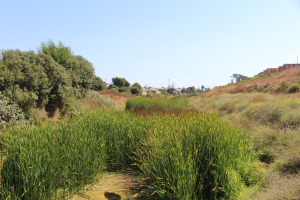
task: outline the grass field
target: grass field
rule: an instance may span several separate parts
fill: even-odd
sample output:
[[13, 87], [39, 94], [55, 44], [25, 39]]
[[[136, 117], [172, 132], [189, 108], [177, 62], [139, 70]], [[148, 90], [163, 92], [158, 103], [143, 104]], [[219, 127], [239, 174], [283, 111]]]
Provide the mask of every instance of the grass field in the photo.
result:
[[151, 199], [214, 199], [238, 197], [244, 194], [245, 188], [255, 185], [259, 185], [262, 180], [261, 168], [251, 155], [252, 148], [243, 131], [239, 128], [224, 121], [214, 113], [189, 111], [176, 114], [169, 113], [146, 115], [140, 115], [122, 110], [100, 108], [84, 112], [79, 115], [67, 118], [60, 121], [42, 123], [38, 126], [28, 126], [21, 129], [16, 128], [8, 130], [2, 135], [3, 163], [1, 170], [1, 198], [43, 199], [56, 198], [64, 198], [83, 189], [86, 184], [93, 182], [94, 178], [106, 170], [118, 170], [130, 167], [134, 164], [140, 169], [147, 182], [145, 191], [148, 195], [152, 194]]
[[212, 96], [208, 94], [207, 96], [199, 97], [193, 97], [189, 99], [191, 107], [203, 110], [215, 112], [224, 119], [240, 125], [246, 129], [247, 135], [254, 148], [255, 156], [267, 167], [265, 172], [266, 180], [263, 187], [252, 193], [249, 198], [252, 199], [288, 199], [295, 198], [300, 196], [299, 190], [300, 184], [299, 178], [300, 164], [300, 149], [299, 145], [300, 139], [300, 108], [299, 93], [291, 94], [278, 94], [278, 95], [255, 92], [257, 93], [217, 94]]

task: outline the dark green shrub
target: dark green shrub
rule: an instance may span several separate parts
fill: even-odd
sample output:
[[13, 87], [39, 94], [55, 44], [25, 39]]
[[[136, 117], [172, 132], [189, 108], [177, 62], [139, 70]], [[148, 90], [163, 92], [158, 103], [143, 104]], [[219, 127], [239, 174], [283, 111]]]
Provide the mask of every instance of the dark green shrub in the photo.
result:
[[269, 164], [273, 163], [275, 159], [275, 155], [273, 154], [272, 153], [270, 149], [269, 148], [265, 148], [261, 150], [256, 153], [256, 155], [260, 161], [265, 163]]
[[284, 81], [280, 82], [279, 86], [276, 88], [275, 88], [274, 92], [283, 92], [287, 90], [289, 88], [290, 84], [288, 82]]
[[287, 89], [288, 94], [289, 93], [294, 93], [298, 91], [300, 87], [300, 85], [297, 83], [296, 83], [292, 85]]
[[93, 82], [90, 88], [92, 90], [98, 91], [103, 90], [105, 90], [107, 87], [106, 82], [103, 81], [100, 77], [94, 76], [93, 78]]
[[134, 94], [141, 94], [141, 89], [140, 88], [136, 86], [132, 86], [130, 89], [131, 93]]

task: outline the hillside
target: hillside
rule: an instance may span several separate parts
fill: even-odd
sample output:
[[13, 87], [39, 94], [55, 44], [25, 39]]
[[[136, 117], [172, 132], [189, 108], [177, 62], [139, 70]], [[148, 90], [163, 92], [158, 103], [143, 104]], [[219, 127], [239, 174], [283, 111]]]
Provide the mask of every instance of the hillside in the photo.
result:
[[119, 107], [124, 108], [125, 108], [125, 106], [127, 99], [134, 98], [136, 97], [134, 95], [123, 92], [122, 93], [113, 91], [111, 90], [100, 90], [102, 91], [98, 91], [98, 93], [105, 96], [105, 98], [115, 101]]
[[277, 73], [264, 75], [256, 78], [249, 78], [246, 80], [233, 84], [229, 84], [225, 86], [221, 86], [213, 88], [207, 95], [209, 97], [216, 94], [230, 93], [233, 94], [243, 92], [252, 92], [256, 91], [263, 92], [273, 92], [279, 86], [281, 82], [285, 81], [288, 83], [292, 84], [296, 83], [300, 76], [300, 67], [292, 69], [285, 71], [284, 71]]
[[248, 189], [248, 196], [241, 199], [298, 199], [300, 196], [299, 190], [300, 186], [300, 150], [299, 146], [300, 138], [300, 103], [299, 99], [300, 95], [298, 91], [291, 93], [288, 92], [288, 87], [282, 90], [276, 89], [281, 87], [283, 81], [287, 82], [289, 86], [300, 84], [296, 82], [300, 76], [300, 68], [296, 68], [291, 70], [282, 72], [268, 77], [252, 78], [245, 81], [215, 88], [209, 92], [203, 95], [189, 98], [189, 106], [196, 109], [215, 112], [225, 120], [238, 125], [244, 128], [250, 141], [251, 141], [254, 153], [260, 162], [264, 164], [265, 168], [264, 174], [265, 179], [260, 188]]

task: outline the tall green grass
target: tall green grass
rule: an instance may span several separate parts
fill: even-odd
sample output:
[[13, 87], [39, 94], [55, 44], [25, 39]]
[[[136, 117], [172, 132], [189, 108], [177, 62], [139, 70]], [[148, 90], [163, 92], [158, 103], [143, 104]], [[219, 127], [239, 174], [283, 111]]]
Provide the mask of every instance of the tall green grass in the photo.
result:
[[153, 194], [152, 199], [208, 199], [229, 198], [237, 195], [245, 182], [243, 173], [244, 163], [252, 162], [247, 141], [239, 128], [225, 123], [215, 114], [204, 112], [186, 112], [176, 115], [165, 114], [167, 115], [156, 114], [149, 116], [141, 116], [128, 112], [102, 108], [86, 112], [81, 115], [59, 122], [46, 123], [41, 126], [33, 126], [20, 129], [12, 129], [3, 136], [3, 151], [4, 161], [1, 170], [1, 198], [43, 199], [62, 198], [82, 189], [86, 183], [92, 182], [95, 176], [107, 169], [120, 169], [128, 167], [135, 162], [145, 177], [150, 180], [147, 186], [149, 194]]
[[125, 109], [128, 110], [133, 110], [148, 109], [152, 107], [150, 106], [159, 105], [164, 107], [167, 109], [182, 109], [189, 104], [187, 98], [149, 98], [142, 97], [138, 98], [128, 99], [126, 103]]

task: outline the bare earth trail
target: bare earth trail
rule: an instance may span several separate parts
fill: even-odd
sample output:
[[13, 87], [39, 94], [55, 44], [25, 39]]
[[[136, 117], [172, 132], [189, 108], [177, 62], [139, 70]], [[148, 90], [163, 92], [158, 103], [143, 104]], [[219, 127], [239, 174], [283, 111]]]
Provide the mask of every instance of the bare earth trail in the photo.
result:
[[76, 195], [69, 199], [73, 200], [104, 200], [135, 199], [147, 199], [140, 195], [136, 195], [141, 188], [142, 183], [142, 179], [135, 173], [128, 171], [123, 171], [119, 172], [110, 172], [104, 173], [102, 179], [97, 183], [89, 188], [85, 192]]

